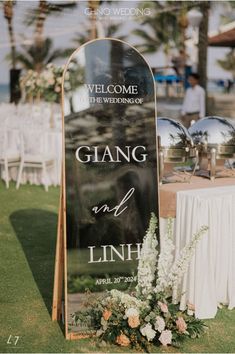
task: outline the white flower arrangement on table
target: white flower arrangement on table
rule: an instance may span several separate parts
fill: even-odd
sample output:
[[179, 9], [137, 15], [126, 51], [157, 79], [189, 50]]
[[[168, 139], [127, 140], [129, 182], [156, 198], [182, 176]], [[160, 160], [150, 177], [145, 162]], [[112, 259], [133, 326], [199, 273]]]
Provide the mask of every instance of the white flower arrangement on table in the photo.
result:
[[36, 98], [39, 100], [43, 99], [44, 101], [51, 102], [59, 102], [60, 100], [61, 90], [62, 76], [64, 68], [63, 66], [56, 66], [50, 62], [43, 71], [39, 73], [33, 70], [29, 70], [21, 77], [20, 81], [22, 90], [25, 94], [27, 99], [32, 98], [32, 99]]
[[20, 82], [21, 90], [26, 98], [27, 99], [31, 98], [32, 99], [36, 98], [40, 96], [42, 91], [42, 87], [41, 83], [40, 76], [37, 72], [32, 70], [28, 70], [22, 77], [21, 75]]
[[[101, 300], [97, 300], [94, 305], [83, 312], [75, 312], [72, 316], [75, 325], [87, 321], [96, 331], [97, 336], [104, 341], [117, 344], [124, 347], [130, 346], [138, 350], [150, 351], [150, 344], [167, 346], [172, 345], [178, 347], [185, 338], [194, 338], [199, 337], [207, 328], [203, 322], [193, 316], [193, 305], [190, 303], [186, 311], [180, 311], [178, 304], [172, 303], [172, 292], [179, 283], [186, 270], [195, 249], [197, 243], [208, 228], [204, 226], [194, 235], [190, 244], [185, 246], [180, 253], [179, 259], [174, 260], [173, 255], [174, 248], [172, 236], [173, 236], [172, 220], [169, 220], [167, 232], [161, 239], [161, 249], [159, 257], [157, 262], [157, 257], [158, 253], [157, 249], [158, 243], [156, 233], [157, 221], [156, 216], [152, 214], [149, 227], [144, 238], [138, 268], [138, 283], [136, 287], [136, 294], [130, 295], [117, 290], [112, 290]], [[189, 315], [187, 310], [191, 311], [191, 315]]]
[[61, 91], [62, 78], [64, 67], [62, 66], [56, 66], [52, 64], [48, 64], [45, 70], [42, 72], [41, 77], [43, 89], [43, 97], [45, 101], [52, 102], [58, 102], [60, 101]]
[[[26, 100], [36, 99], [39, 100], [43, 100], [47, 102], [59, 102], [61, 95], [62, 75], [63, 77], [64, 66], [57, 66], [51, 63], [49, 63], [42, 72], [39, 73], [33, 70], [28, 70], [25, 74], [21, 76], [20, 81], [21, 89], [24, 95]], [[84, 68], [80, 66], [75, 62], [71, 62], [66, 73], [65, 72], [64, 90], [72, 94], [75, 89], [82, 84], [84, 76]]]

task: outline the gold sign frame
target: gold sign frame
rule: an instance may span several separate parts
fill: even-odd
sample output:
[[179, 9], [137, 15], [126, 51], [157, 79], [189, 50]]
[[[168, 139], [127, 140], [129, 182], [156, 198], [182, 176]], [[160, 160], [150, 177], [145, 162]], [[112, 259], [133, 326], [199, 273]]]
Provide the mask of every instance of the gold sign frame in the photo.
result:
[[[55, 258], [54, 279], [52, 310], [52, 321], [59, 321], [62, 319], [65, 325], [65, 338], [68, 340], [79, 339], [91, 336], [89, 335], [83, 335], [75, 332], [70, 333], [68, 332], [67, 295], [67, 250], [66, 246], [67, 242], [66, 221], [66, 204], [65, 165], [65, 144], [64, 101], [64, 89], [65, 75], [71, 60], [75, 55], [87, 45], [102, 40], [110, 40], [120, 42], [135, 50], [144, 61], [152, 76], [154, 87], [154, 106], [155, 116], [157, 120], [156, 86], [156, 83], [150, 66], [143, 55], [135, 47], [124, 41], [119, 39], [107, 37], [103, 37], [89, 41], [79, 47], [72, 53], [67, 62], [64, 69], [62, 79], [61, 112], [62, 110], [62, 156], [60, 198], [58, 216], [57, 237]], [[156, 161], [158, 167], [159, 165], [157, 138], [156, 140]], [[159, 213], [160, 198], [158, 193], [157, 198], [157, 203], [158, 215]], [[159, 187], [159, 175], [157, 172], [157, 178], [156, 183]]]

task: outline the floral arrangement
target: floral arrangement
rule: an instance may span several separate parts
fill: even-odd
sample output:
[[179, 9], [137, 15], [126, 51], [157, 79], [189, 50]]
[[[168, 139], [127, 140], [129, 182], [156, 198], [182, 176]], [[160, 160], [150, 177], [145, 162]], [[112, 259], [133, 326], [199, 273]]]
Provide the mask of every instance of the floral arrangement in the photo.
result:
[[58, 66], [56, 66], [51, 63], [47, 65], [46, 70], [43, 71], [40, 76], [40, 80], [42, 89], [42, 94], [45, 101], [52, 102], [59, 102], [61, 93], [62, 76], [63, 74], [64, 67]]
[[25, 94], [27, 99], [31, 98], [31, 100], [35, 98], [39, 100], [42, 99], [48, 102], [59, 102], [60, 98], [62, 78], [64, 68], [60, 66], [56, 66], [51, 63], [46, 66], [46, 68], [40, 73], [32, 70], [28, 70], [25, 75], [22, 76], [20, 82], [22, 90]]
[[173, 259], [173, 255], [174, 247], [172, 239], [172, 220], [170, 219], [168, 225], [167, 232], [161, 241], [161, 250], [158, 258], [157, 248], [158, 244], [156, 233], [157, 221], [156, 216], [152, 214], [149, 227], [143, 241], [138, 268], [138, 282], [135, 294], [129, 294], [116, 290], [112, 290], [106, 294], [103, 298], [96, 299], [94, 304], [87, 310], [82, 313], [77, 312], [72, 315], [74, 324], [78, 325], [87, 321], [88, 324], [96, 330], [96, 334], [101, 340], [119, 345], [125, 347], [131, 346], [137, 350], [143, 350], [150, 352], [150, 344], [167, 346], [171, 345], [178, 347], [185, 338], [195, 338], [200, 336], [207, 328], [202, 321], [194, 317], [194, 305], [189, 303], [185, 311], [180, 311], [178, 304], [174, 303], [172, 296], [183, 276], [189, 263], [197, 243], [208, 228], [203, 226], [193, 237], [191, 242], [183, 248], [176, 260]]
[[[41, 100], [41, 99], [47, 102], [60, 102], [61, 93], [62, 75], [63, 77], [64, 66], [56, 66], [50, 62], [43, 71], [39, 73], [33, 70], [28, 70], [20, 79], [21, 90], [24, 94], [26, 100], [30, 100], [34, 99]], [[81, 84], [83, 77], [84, 73], [84, 69], [76, 63], [72, 61], [69, 65], [68, 70], [65, 75], [65, 81], [64, 88], [67, 93], [74, 90]]]

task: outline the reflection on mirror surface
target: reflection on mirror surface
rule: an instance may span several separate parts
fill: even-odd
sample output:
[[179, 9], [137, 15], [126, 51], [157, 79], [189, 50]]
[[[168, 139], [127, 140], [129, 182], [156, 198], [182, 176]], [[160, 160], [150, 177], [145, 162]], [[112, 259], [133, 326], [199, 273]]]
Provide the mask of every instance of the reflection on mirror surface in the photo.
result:
[[[74, 326], [70, 315], [92, 302], [92, 298], [108, 289], [116, 288], [128, 291], [135, 289], [137, 264], [142, 240], [148, 225], [151, 211], [157, 214], [156, 130], [155, 125], [155, 108], [154, 85], [152, 74], [143, 57], [133, 48], [121, 41], [106, 39], [89, 42], [72, 56], [65, 75], [64, 92], [64, 100], [66, 203], [68, 276], [68, 305], [67, 312], [70, 331], [84, 331], [92, 328], [91, 324]], [[89, 301], [86, 293], [89, 289]]]

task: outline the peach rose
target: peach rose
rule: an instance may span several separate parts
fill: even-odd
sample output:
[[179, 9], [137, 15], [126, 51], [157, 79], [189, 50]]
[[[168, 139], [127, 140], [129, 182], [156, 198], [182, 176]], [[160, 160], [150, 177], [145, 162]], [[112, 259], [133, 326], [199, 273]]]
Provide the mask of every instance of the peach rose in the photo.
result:
[[176, 325], [179, 332], [184, 333], [185, 333], [187, 329], [187, 325], [184, 319], [182, 318], [184, 317], [178, 317], [178, 319], [176, 321]]
[[128, 319], [128, 324], [130, 328], [135, 328], [139, 326], [140, 325], [139, 316], [130, 316]]
[[55, 88], [55, 92], [59, 93], [61, 90], [60, 86], [56, 86]]
[[160, 308], [163, 313], [167, 313], [168, 312], [168, 308], [167, 304], [163, 303], [159, 301], [158, 300], [158, 304]]
[[116, 340], [116, 343], [120, 345], [120, 346], [124, 346], [125, 347], [129, 346], [130, 342], [129, 338], [124, 334], [122, 334], [118, 336]]
[[187, 304], [188, 309], [194, 311], [195, 311], [195, 305], [189, 302]]
[[103, 317], [105, 321], [108, 321], [112, 314], [112, 312], [110, 310], [106, 309], [105, 309], [103, 313]]

